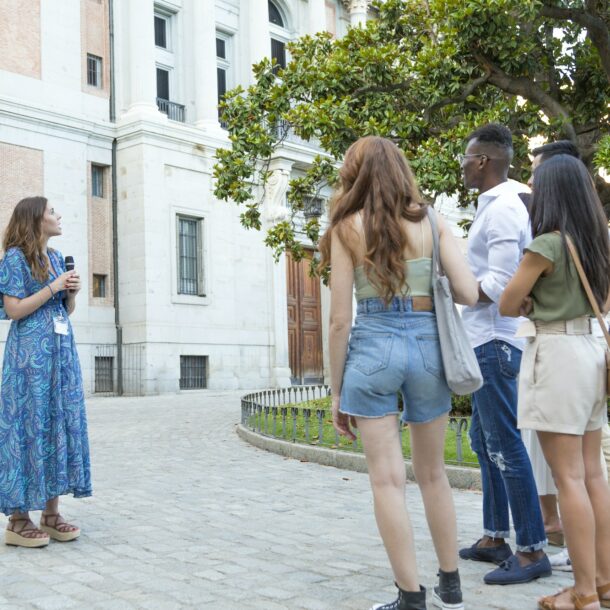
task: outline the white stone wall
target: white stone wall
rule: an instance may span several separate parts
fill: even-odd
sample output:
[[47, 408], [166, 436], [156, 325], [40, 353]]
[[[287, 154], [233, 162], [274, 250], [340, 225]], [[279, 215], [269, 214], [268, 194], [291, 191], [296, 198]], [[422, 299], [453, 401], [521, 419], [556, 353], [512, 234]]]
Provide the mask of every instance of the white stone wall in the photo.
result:
[[[118, 245], [120, 314], [124, 343], [142, 345], [142, 381], [145, 394], [178, 391], [181, 355], [206, 355], [209, 361], [208, 387], [215, 389], [260, 387], [289, 384], [286, 307], [286, 271], [283, 259], [276, 266], [263, 242], [264, 233], [242, 229], [237, 206], [214, 200], [212, 174], [215, 150], [230, 145], [216, 118], [216, 30], [230, 37], [231, 86], [252, 82], [251, 64], [270, 53], [267, 0], [114, 0], [115, 32], [115, 90], [117, 123], [109, 123], [109, 98], [83, 86], [83, 19], [81, 0], [40, 3], [40, 77], [0, 69], [0, 142], [43, 150], [45, 194], [63, 214], [64, 234], [53, 242], [64, 254], [73, 254], [84, 281], [73, 321], [87, 392], [93, 392], [93, 368], [96, 346], [115, 343], [114, 307], [89, 304], [87, 179], [89, 163], [110, 165], [112, 140], [117, 139]], [[177, 295], [176, 213], [204, 217], [205, 297]], [[155, 72], [158, 56], [153, 37], [153, 12], [159, 8], [171, 15], [174, 70], [172, 100], [185, 106], [186, 122], [173, 122], [157, 110]], [[327, 27], [328, 0], [278, 0], [290, 39]], [[315, 151], [298, 143], [289, 143], [281, 153], [283, 166], [292, 174], [292, 164], [308, 164]], [[333, 31], [342, 36], [350, 22], [349, 5], [335, 1]], [[328, 291], [322, 288], [323, 343], [326, 351]], [[9, 322], [0, 322], [0, 353], [4, 343]]]

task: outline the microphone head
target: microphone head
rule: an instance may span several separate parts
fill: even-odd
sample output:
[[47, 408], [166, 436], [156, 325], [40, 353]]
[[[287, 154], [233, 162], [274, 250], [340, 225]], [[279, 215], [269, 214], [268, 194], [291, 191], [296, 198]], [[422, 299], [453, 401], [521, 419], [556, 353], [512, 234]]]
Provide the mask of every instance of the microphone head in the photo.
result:
[[66, 271], [71, 271], [75, 269], [74, 258], [71, 256], [65, 256], [64, 260], [65, 264]]

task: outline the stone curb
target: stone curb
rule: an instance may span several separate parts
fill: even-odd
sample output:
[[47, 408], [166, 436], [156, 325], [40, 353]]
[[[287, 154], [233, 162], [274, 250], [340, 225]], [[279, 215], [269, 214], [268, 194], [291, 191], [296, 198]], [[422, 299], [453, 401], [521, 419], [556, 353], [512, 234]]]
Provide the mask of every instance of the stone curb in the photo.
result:
[[[295, 443], [262, 435], [248, 429], [242, 424], [238, 424], [235, 430], [241, 439], [261, 449], [287, 457], [303, 461], [307, 461], [352, 471], [367, 473], [366, 461], [363, 454]], [[446, 470], [451, 487], [459, 489], [472, 490], [481, 490], [480, 470], [478, 469], [447, 465]], [[415, 481], [411, 461], [405, 460], [406, 475], [408, 480]]]

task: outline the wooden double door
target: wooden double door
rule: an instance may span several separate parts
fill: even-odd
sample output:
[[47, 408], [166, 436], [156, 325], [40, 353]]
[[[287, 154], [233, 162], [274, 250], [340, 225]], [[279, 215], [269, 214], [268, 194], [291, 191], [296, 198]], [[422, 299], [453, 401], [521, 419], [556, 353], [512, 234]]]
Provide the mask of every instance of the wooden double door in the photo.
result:
[[291, 371], [291, 379], [293, 384], [306, 384], [323, 383], [324, 374], [323, 369], [322, 335], [320, 289], [320, 281], [318, 277], [310, 277], [309, 270], [313, 251], [307, 251], [306, 255], [301, 261], [297, 262], [287, 254], [287, 296], [289, 363]]

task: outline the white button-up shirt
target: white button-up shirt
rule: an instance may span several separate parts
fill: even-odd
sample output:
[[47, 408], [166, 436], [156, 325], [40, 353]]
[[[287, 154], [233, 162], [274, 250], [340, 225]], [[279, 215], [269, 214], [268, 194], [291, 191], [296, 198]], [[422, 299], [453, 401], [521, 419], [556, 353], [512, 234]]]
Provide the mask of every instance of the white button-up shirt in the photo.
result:
[[478, 206], [468, 238], [468, 260], [471, 268], [483, 291], [493, 302], [489, 303], [478, 302], [474, 307], [465, 307], [462, 311], [463, 321], [472, 346], [476, 347], [496, 339], [503, 340], [520, 349], [524, 348], [523, 339], [515, 338], [515, 333], [523, 318], [502, 317], [499, 313], [497, 304], [504, 289], [516, 271], [525, 248], [531, 242], [531, 232], [528, 212], [518, 193], [530, 191], [526, 186], [511, 180], [499, 185], [479, 195]]

